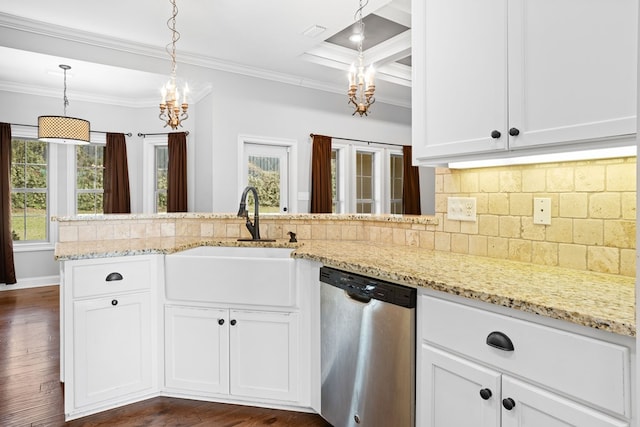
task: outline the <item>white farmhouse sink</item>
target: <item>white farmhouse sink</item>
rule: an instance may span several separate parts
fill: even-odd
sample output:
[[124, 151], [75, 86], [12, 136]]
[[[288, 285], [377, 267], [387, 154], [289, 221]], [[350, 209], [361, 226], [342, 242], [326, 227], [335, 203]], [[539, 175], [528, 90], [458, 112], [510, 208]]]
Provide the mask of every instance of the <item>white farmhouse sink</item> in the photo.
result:
[[227, 304], [289, 306], [295, 304], [295, 268], [294, 259], [290, 258], [291, 248], [240, 247], [223, 247], [201, 246], [165, 256], [165, 282], [167, 299], [203, 302], [214, 302]]

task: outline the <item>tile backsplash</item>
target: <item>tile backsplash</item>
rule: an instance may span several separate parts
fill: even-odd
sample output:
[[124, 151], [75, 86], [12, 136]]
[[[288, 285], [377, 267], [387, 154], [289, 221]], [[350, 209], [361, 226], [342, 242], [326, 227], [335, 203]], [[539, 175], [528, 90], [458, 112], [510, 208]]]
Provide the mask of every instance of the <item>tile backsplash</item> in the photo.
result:
[[[444, 168], [436, 169], [436, 215], [440, 223], [434, 237], [434, 249], [499, 258], [635, 277], [636, 157], [626, 157], [613, 159], [457, 170]], [[447, 219], [447, 197], [475, 197], [477, 204], [477, 222], [469, 222]], [[533, 224], [533, 201], [535, 197], [551, 198], [551, 225]]]

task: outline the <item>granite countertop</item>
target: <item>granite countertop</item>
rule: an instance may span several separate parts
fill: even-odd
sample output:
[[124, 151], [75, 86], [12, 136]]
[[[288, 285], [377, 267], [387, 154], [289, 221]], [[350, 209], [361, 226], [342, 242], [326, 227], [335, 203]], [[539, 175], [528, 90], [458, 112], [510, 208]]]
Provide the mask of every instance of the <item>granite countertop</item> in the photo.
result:
[[424, 287], [570, 322], [627, 336], [635, 336], [635, 279], [628, 277], [538, 265], [526, 263], [422, 249], [415, 247], [378, 244], [373, 242], [312, 240], [299, 243], [289, 243], [285, 240], [268, 243], [239, 242], [232, 240], [159, 239], [147, 242], [138, 249], [125, 246], [125, 241], [98, 242], [68, 243], [56, 245], [56, 257], [61, 260], [150, 253], [168, 254], [200, 245], [221, 246], [248, 246], [289, 247], [293, 249], [292, 257], [317, 261], [332, 267], [411, 286]]

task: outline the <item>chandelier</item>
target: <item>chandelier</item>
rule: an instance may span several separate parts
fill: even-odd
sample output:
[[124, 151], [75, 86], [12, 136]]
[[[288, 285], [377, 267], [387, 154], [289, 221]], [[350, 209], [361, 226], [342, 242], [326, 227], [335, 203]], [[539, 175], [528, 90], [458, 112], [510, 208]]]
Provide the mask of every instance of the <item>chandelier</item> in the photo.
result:
[[166, 49], [170, 56], [172, 62], [170, 80], [161, 88], [162, 100], [159, 106], [160, 110], [159, 118], [165, 123], [164, 127], [169, 126], [173, 129], [177, 129], [178, 126], [182, 126], [182, 121], [188, 119], [187, 109], [188, 105], [186, 98], [189, 87], [185, 84], [183, 94], [182, 104], [179, 103], [180, 95], [176, 82], [176, 43], [180, 38], [180, 34], [176, 29], [176, 18], [178, 11], [175, 0], [169, 0], [173, 7], [171, 18], [167, 21], [167, 25], [172, 33], [172, 42], [167, 45]]
[[63, 96], [64, 116], [38, 116], [38, 139], [42, 141], [54, 143], [65, 144], [84, 145], [89, 144], [90, 138], [90, 123], [86, 120], [66, 116], [66, 110], [69, 103], [66, 92], [67, 90], [67, 71], [72, 68], [68, 65], [60, 64], [59, 67], [64, 71], [64, 92]]
[[364, 39], [364, 25], [362, 17], [362, 11], [363, 9], [362, 0], [359, 0], [359, 7], [356, 12], [355, 17], [357, 21], [359, 32], [355, 32], [349, 39], [358, 43], [358, 51], [357, 66], [352, 64], [349, 74], [349, 89], [348, 91], [349, 103], [354, 105], [355, 109], [352, 115], [357, 113], [361, 116], [368, 116], [369, 108], [375, 101], [374, 94], [375, 90], [374, 75], [374, 70], [371, 64], [365, 71], [364, 62], [364, 58], [362, 48], [362, 43]]

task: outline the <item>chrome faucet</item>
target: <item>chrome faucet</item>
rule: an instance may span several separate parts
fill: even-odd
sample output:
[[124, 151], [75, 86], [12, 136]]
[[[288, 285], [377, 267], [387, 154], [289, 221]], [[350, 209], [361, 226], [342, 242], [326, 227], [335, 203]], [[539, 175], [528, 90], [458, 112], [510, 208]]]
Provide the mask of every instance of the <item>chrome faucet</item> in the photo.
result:
[[[246, 186], [242, 194], [240, 202], [239, 209], [237, 216], [240, 217], [246, 218], [246, 226], [252, 237], [252, 240], [260, 240], [259, 219], [259, 204], [258, 193], [256, 188], [251, 186]], [[247, 195], [250, 190], [253, 194], [254, 202], [254, 220], [252, 224], [251, 219], [250, 221], [248, 212], [246, 208], [246, 201]]]

